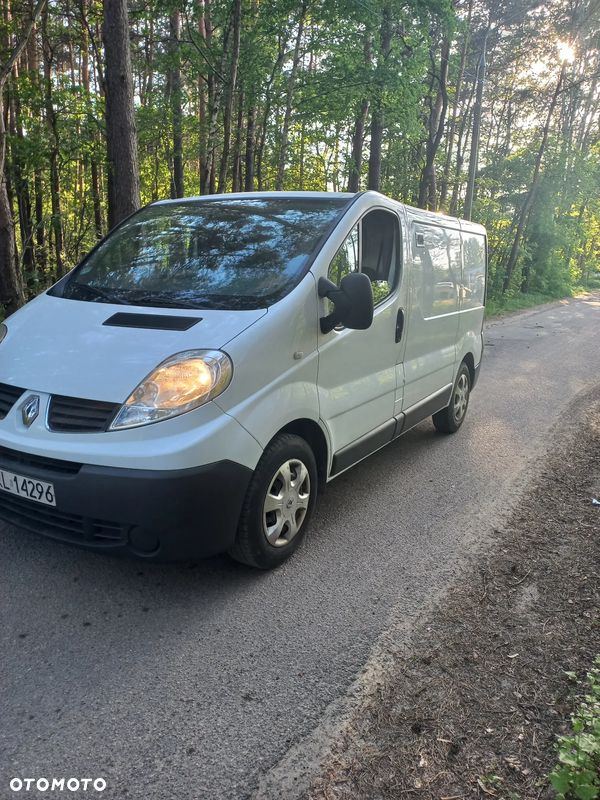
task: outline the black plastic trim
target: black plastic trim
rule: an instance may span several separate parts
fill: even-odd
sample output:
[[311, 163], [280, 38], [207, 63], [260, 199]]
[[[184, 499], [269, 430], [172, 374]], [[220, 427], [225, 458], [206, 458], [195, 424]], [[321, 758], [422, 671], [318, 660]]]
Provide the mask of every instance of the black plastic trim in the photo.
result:
[[46, 422], [49, 430], [62, 433], [97, 433], [106, 431], [121, 407], [121, 404], [55, 395], [52, 395], [48, 405]]
[[0, 383], [0, 420], [4, 419], [12, 409], [15, 404], [26, 391], [25, 389], [7, 384]]
[[404, 427], [406, 418], [404, 413], [400, 413], [395, 417], [396, 427], [394, 432], [393, 439], [395, 439], [401, 435], [404, 430]]
[[20, 474], [23, 470], [33, 477], [41, 477], [45, 480], [50, 480], [49, 476], [59, 474], [77, 474], [82, 467], [81, 463], [30, 454], [0, 446], [0, 467]]
[[405, 411], [405, 421], [402, 430], [403, 433], [415, 426], [428, 417], [447, 407], [450, 401], [452, 390], [452, 384], [449, 385], [440, 390], [414, 405]]
[[185, 331], [202, 321], [202, 317], [182, 316], [136, 313], [128, 313], [118, 312], [103, 322], [103, 326], [111, 326], [144, 329], [168, 330], [179, 331]]
[[334, 454], [332, 462], [331, 475], [333, 477], [387, 444], [391, 441], [394, 436], [397, 424], [396, 419], [392, 418], [368, 433], [343, 448]]
[[[16, 505], [11, 494], [0, 492], [0, 518], [50, 538], [112, 555], [162, 561], [177, 561], [204, 557], [226, 551], [234, 541], [242, 505], [252, 473], [250, 469], [229, 460], [183, 470], [155, 471], [84, 465], [77, 475], [51, 475], [56, 497], [56, 508], [23, 499]], [[29, 472], [25, 468], [18, 471], [25, 475]]]

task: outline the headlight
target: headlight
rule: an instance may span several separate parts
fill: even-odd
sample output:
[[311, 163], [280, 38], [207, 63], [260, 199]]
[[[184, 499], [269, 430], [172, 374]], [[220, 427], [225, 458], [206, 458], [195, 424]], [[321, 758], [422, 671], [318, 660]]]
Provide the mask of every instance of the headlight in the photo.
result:
[[110, 426], [110, 430], [127, 428], [151, 423], [182, 414], [200, 406], [222, 393], [230, 383], [233, 370], [232, 362], [225, 353], [218, 351], [191, 350], [179, 353], [162, 362], [133, 392], [117, 414]]
[[8, 329], [4, 323], [0, 323], [0, 343], [2, 342], [6, 335]]

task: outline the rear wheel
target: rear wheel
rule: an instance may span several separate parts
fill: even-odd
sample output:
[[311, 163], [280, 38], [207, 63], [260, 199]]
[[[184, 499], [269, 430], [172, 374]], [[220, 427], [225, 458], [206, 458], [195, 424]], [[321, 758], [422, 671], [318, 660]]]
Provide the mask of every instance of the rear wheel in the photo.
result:
[[304, 537], [314, 506], [317, 488], [317, 470], [314, 455], [308, 443], [300, 437], [292, 434], [281, 434], [272, 441], [263, 454], [250, 482], [242, 510], [235, 543], [229, 552], [233, 558], [243, 563], [263, 569], [275, 568], [293, 554]]
[[471, 381], [469, 368], [464, 362], [460, 368], [454, 385], [449, 405], [445, 408], [433, 415], [432, 420], [437, 430], [446, 433], [454, 433], [460, 428], [464, 420], [467, 410], [469, 402]]

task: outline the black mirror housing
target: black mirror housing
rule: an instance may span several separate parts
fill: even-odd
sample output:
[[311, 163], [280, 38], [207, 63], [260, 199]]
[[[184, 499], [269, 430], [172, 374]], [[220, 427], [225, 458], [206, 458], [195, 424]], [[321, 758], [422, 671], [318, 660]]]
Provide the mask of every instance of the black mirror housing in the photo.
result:
[[364, 273], [352, 273], [345, 276], [342, 280], [339, 288], [328, 279], [320, 278], [318, 284], [318, 292], [320, 297], [327, 297], [334, 305], [333, 312], [320, 320], [321, 332], [328, 333], [338, 325], [342, 325], [350, 329], [365, 330], [371, 326], [374, 312], [374, 301], [371, 281]]

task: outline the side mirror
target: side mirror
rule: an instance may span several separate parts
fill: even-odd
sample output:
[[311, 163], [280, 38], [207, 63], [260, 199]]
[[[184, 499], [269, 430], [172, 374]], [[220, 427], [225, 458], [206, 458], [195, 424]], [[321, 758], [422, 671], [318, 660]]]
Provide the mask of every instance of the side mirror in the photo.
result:
[[350, 273], [342, 278], [339, 288], [326, 278], [320, 277], [318, 284], [318, 293], [320, 297], [326, 297], [335, 305], [332, 313], [320, 319], [321, 333], [328, 333], [340, 324], [350, 329], [363, 330], [368, 329], [372, 324], [374, 309], [374, 301], [371, 281], [364, 273]]

